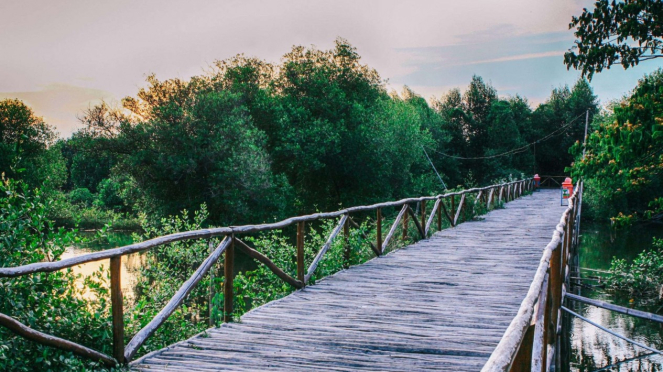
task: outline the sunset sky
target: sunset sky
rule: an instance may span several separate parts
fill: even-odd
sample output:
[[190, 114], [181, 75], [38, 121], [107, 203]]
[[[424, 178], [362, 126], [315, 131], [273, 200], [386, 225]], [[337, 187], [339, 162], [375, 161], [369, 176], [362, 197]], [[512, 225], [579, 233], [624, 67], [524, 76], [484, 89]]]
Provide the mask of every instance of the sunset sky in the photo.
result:
[[[406, 84], [426, 98], [442, 95], [452, 87], [466, 87], [474, 73], [496, 86], [501, 96], [519, 94], [527, 97], [533, 105], [543, 102], [554, 87], [573, 83], [580, 76], [575, 70], [567, 71], [563, 63], [563, 53], [573, 45], [574, 37], [568, 26], [571, 16], [580, 14], [583, 7], [591, 7], [592, 1], [559, 0], [385, 1], [134, 1], [116, 0], [105, 2], [77, 1], [4, 1], [0, 5], [0, 98], [21, 98], [57, 129], [62, 136], [68, 136], [80, 126], [77, 117], [84, 109], [102, 99], [117, 103], [123, 96], [134, 95], [151, 72], [160, 79], [185, 78], [200, 74], [216, 60], [228, 58], [240, 53], [275, 62], [294, 45], [314, 45], [319, 48], [330, 48], [337, 37], [345, 38], [356, 47], [364, 62], [377, 69], [392, 89], [400, 90]], [[595, 76], [592, 84], [602, 103], [621, 97], [631, 89], [642, 75], [663, 66], [662, 61], [651, 61], [626, 71], [618, 67]]]

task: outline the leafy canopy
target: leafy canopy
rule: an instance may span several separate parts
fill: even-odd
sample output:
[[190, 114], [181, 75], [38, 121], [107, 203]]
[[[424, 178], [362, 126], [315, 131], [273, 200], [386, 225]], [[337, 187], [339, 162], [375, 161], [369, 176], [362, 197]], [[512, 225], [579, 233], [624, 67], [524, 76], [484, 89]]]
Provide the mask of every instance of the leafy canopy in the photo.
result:
[[591, 80], [593, 74], [609, 68], [614, 64], [620, 64], [626, 69], [633, 67], [643, 61], [663, 57], [663, 2], [659, 0], [631, 0], [621, 1], [597, 0], [593, 12], [585, 9], [579, 17], [573, 17], [569, 29], [576, 28], [575, 35], [578, 39], [572, 49], [565, 53], [564, 60], [568, 68], [582, 69], [582, 74]]

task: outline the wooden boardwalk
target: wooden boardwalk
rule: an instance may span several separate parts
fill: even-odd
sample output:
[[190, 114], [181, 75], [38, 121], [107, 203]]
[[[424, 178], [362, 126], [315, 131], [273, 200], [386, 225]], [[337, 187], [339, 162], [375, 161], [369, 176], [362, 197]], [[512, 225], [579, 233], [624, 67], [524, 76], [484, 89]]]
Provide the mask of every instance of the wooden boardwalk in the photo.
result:
[[230, 323], [146, 356], [132, 363], [132, 369], [148, 371], [217, 371], [221, 370], [250, 371], [266, 370], [283, 371], [329, 370], [334, 371], [422, 371], [426, 370], [461, 371], [478, 371], [487, 360], [514, 316], [530, 285], [544, 248], [550, 241], [554, 229], [566, 207], [560, 207], [558, 190], [543, 190], [505, 204], [505, 208], [490, 212], [479, 221], [466, 222], [435, 234], [430, 238], [324, 279], [313, 285], [245, 314], [239, 323]]

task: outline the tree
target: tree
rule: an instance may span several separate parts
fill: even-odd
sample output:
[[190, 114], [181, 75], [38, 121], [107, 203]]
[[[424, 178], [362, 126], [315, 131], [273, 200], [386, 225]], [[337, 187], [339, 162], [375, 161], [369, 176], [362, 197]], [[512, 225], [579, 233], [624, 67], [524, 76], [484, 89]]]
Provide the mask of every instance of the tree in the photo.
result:
[[631, 0], [621, 1], [597, 0], [593, 12], [589, 11], [585, 8], [579, 17], [573, 17], [569, 29], [576, 28], [575, 35], [578, 39], [572, 49], [565, 53], [564, 60], [568, 68], [582, 69], [582, 75], [587, 77], [591, 80], [593, 74], [609, 68], [614, 64], [621, 64], [625, 69], [636, 66], [642, 61], [663, 57], [663, 2], [659, 0]]
[[612, 106], [610, 110], [599, 115], [593, 124], [593, 131], [588, 138], [586, 156], [582, 156], [582, 147], [579, 142], [573, 149], [576, 159], [573, 171], [574, 177], [584, 177], [587, 187], [587, 200], [595, 216], [604, 218], [611, 216], [616, 223], [629, 223], [635, 220], [645, 219], [663, 218], [663, 89], [663, 70], [660, 69], [639, 81], [631, 96]]
[[51, 147], [57, 137], [53, 128], [44, 122], [42, 118], [36, 116], [32, 110], [20, 100], [14, 99], [0, 100], [0, 173], [4, 173], [7, 177], [24, 180], [32, 187], [45, 186], [50, 189], [58, 187], [66, 181], [66, 175], [63, 159], [59, 149]]

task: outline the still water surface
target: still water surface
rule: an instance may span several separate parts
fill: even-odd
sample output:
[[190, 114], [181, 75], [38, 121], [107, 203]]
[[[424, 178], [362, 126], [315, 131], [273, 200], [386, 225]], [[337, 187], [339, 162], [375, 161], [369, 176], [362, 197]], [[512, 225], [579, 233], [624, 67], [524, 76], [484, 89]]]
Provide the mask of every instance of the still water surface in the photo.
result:
[[[582, 372], [601, 371], [663, 371], [663, 358], [659, 354], [636, 358], [651, 353], [613, 336], [575, 317], [571, 322], [571, 337], [570, 370]], [[581, 239], [578, 253], [579, 267], [596, 270], [608, 270], [613, 257], [631, 260], [645, 249], [651, 248], [652, 237], [663, 237], [663, 224], [640, 225], [627, 230], [615, 232], [611, 230], [609, 224], [584, 222], [581, 226]], [[652, 347], [663, 350], [663, 325], [650, 321], [620, 314], [592, 306], [568, 301], [571, 309], [599, 324], [620, 334]], [[571, 287], [572, 292], [583, 296], [637, 309], [652, 312], [658, 309], [639, 304], [639, 299], [635, 298], [633, 303], [629, 305], [631, 299], [627, 296], [611, 293], [601, 288], [588, 288], [587, 285], [602, 285], [598, 280], [582, 280], [583, 286], [575, 285]], [[598, 276], [605, 275], [600, 272], [581, 269], [581, 277], [587, 279]]]
[[[107, 234], [108, 238], [104, 242], [94, 241], [96, 232], [85, 231], [78, 234], [82, 237], [93, 241], [68, 247], [61, 257], [63, 259], [80, 256], [89, 253], [128, 245], [133, 243], [133, 232], [129, 231], [115, 231]], [[133, 299], [133, 288], [135, 283], [136, 271], [142, 263], [142, 259], [141, 254], [135, 254], [127, 255], [122, 258], [121, 275], [122, 292], [127, 300]], [[110, 259], [83, 264], [72, 268], [75, 275], [80, 273], [83, 277], [91, 275], [102, 268], [107, 274], [110, 263]], [[79, 287], [84, 290], [83, 280], [78, 280]], [[93, 295], [85, 290], [85, 298]]]

